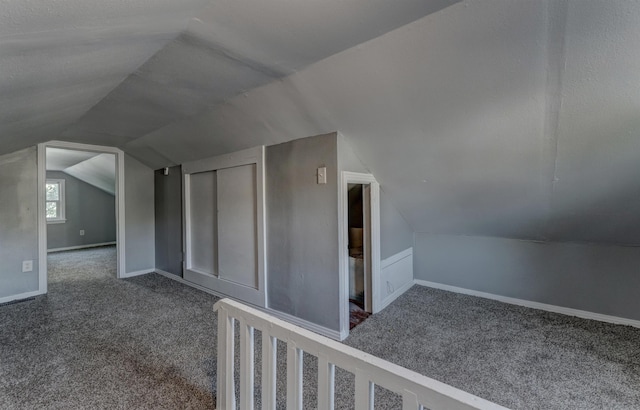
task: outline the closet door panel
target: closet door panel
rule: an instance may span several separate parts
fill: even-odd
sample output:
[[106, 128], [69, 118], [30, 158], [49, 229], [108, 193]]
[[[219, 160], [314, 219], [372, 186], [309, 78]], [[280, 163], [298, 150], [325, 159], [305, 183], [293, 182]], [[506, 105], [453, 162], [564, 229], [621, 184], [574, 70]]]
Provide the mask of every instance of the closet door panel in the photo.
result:
[[191, 228], [190, 233], [190, 237], [192, 246], [191, 251], [191, 266], [193, 270], [211, 275], [217, 275], [217, 256], [218, 252], [217, 239], [217, 191], [216, 186], [217, 184], [216, 171], [195, 173], [191, 175], [190, 206], [190, 224]]
[[218, 278], [252, 288], [257, 289], [259, 285], [258, 278], [257, 216], [256, 164], [245, 165], [217, 170], [217, 199], [218, 223], [217, 227], [218, 259]]

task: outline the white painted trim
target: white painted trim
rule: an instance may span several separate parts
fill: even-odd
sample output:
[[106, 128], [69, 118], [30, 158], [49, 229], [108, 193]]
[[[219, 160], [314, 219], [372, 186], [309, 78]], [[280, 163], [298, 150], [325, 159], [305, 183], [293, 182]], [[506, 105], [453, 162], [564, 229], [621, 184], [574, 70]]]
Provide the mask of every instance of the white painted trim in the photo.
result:
[[26, 299], [41, 295], [45, 293], [47, 293], [39, 290], [37, 291], [27, 292], [20, 294], [8, 296], [0, 298], [0, 304], [2, 304], [18, 300]]
[[[484, 410], [507, 410], [506, 408], [410, 370], [294, 325], [264, 312], [229, 299], [224, 299], [213, 304], [218, 316], [217, 384], [218, 388], [217, 407], [221, 409], [235, 409], [238, 401], [245, 404], [252, 402], [247, 395], [253, 395], [254, 367], [246, 364], [254, 360], [254, 352], [250, 341], [255, 330], [259, 330], [268, 342], [263, 344], [264, 358], [274, 357], [277, 346], [274, 340], [279, 340], [287, 345], [287, 409], [302, 409], [302, 359], [305, 352], [317, 358], [319, 364], [318, 383], [319, 409], [333, 408], [324, 404], [333, 401], [327, 397], [332, 393], [335, 365], [355, 376], [355, 409], [373, 409], [375, 398], [374, 384], [389, 390], [402, 397], [402, 409], [417, 409], [427, 407], [435, 409]], [[240, 363], [236, 374], [233, 366], [235, 354], [235, 322], [239, 323], [240, 348], [238, 352]], [[261, 390], [273, 391], [273, 372], [266, 370], [260, 381]], [[237, 399], [234, 390], [234, 374], [239, 375], [241, 388]], [[274, 408], [274, 399], [262, 401], [266, 408]]]
[[116, 222], [117, 278], [125, 277], [126, 266], [125, 243], [125, 174], [124, 169], [125, 156], [123, 151], [115, 147], [101, 146], [53, 140], [37, 145], [38, 159], [38, 210], [39, 276], [39, 293], [47, 293], [47, 226], [45, 214], [45, 199], [46, 163], [46, 148], [50, 147], [74, 150], [114, 154], [116, 163], [116, 184], [115, 188]]
[[127, 272], [119, 277], [122, 279], [123, 278], [129, 278], [146, 274], [151, 273], [155, 273], [156, 269], [143, 269], [145, 270], [141, 270], [129, 272]]
[[393, 255], [388, 258], [382, 260], [381, 263], [381, 268], [383, 269], [395, 263], [396, 263], [405, 258], [413, 255], [413, 248], [411, 247], [405, 250]]
[[65, 251], [74, 250], [97, 247], [106, 246], [116, 245], [115, 241], [112, 242], [110, 242], [91, 244], [87, 244], [75, 246], [58, 248], [49, 249], [48, 248], [47, 253], [52, 253]]
[[[265, 146], [260, 146], [232, 153], [182, 164], [181, 168], [183, 179], [183, 213], [183, 276], [192, 275], [201, 275], [204, 280], [230, 288], [234, 287], [251, 299], [243, 302], [263, 307], [268, 306], [267, 295], [267, 277], [266, 226], [265, 163]], [[256, 235], [257, 249], [258, 289], [243, 286], [219, 279], [215, 276], [199, 272], [192, 267], [191, 218], [191, 185], [190, 174], [204, 172], [250, 164], [256, 164], [256, 193], [257, 231]], [[228, 298], [231, 295], [223, 295]]]
[[339, 176], [338, 213], [339, 279], [340, 338], [342, 341], [349, 333], [349, 272], [347, 247], [348, 241], [348, 183], [363, 184], [369, 184], [371, 188], [371, 263], [372, 289], [372, 310], [374, 314], [381, 310], [380, 274], [380, 198], [379, 185], [374, 176], [369, 174], [342, 171]]
[[45, 209], [46, 205], [45, 195], [46, 175], [46, 144], [38, 144], [37, 149], [37, 190], [38, 234], [38, 294], [47, 294], [47, 284], [47, 225]]
[[640, 321], [636, 320], [570, 308], [553, 305], [525, 300], [482, 292], [454, 286], [416, 279], [415, 284], [432, 288], [473, 296], [499, 301], [505, 303], [571, 316], [587, 319], [610, 323], [630, 326], [640, 328]]
[[205, 287], [193, 282], [186, 280], [182, 277], [156, 268], [154, 272], [160, 275], [176, 281], [204, 292], [215, 296], [220, 298], [224, 298], [228, 297], [228, 296]]
[[410, 247], [381, 261], [381, 277], [385, 275], [385, 270], [395, 264], [408, 258], [410, 258], [411, 264], [411, 273], [408, 275], [411, 279], [406, 282], [382, 299], [380, 310], [384, 309], [388, 306], [401, 295], [411, 288], [415, 284], [413, 278], [413, 248]]
[[[340, 332], [322, 326], [299, 318], [286, 313], [275, 310], [269, 308], [265, 308], [249, 304], [255, 308], [292, 323], [317, 333], [336, 340], [344, 340], [348, 334], [343, 337]], [[159, 269], [155, 269], [155, 273], [207, 293], [220, 298], [228, 298], [228, 296], [197, 284], [186, 280], [179, 276]]]
[[385, 309], [387, 307], [400, 296], [411, 288], [415, 284], [414, 281], [409, 281], [389, 295], [384, 299], [383, 300], [381, 304], [381, 310]]
[[283, 320], [316, 333], [332, 339], [340, 341], [345, 339], [348, 334], [344, 337], [342, 337], [342, 332], [328, 328], [286, 313], [271, 309], [260, 309], [269, 314]]

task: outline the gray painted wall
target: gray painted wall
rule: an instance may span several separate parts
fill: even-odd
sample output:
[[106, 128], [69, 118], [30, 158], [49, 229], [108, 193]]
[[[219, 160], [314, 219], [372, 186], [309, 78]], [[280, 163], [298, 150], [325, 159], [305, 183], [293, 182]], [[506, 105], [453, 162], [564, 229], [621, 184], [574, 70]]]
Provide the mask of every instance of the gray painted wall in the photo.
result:
[[[74, 177], [59, 171], [47, 171], [47, 178], [60, 179], [65, 179], [65, 209], [66, 223], [53, 223], [47, 224], [47, 249], [53, 249], [102, 243], [116, 241], [115, 196], [104, 191]], [[80, 237], [79, 230], [85, 230], [85, 235]]]
[[413, 246], [414, 242], [414, 233], [406, 221], [396, 208], [388, 194], [381, 187], [380, 194], [380, 245], [381, 259], [385, 259], [390, 257]]
[[439, 235], [416, 233], [415, 251], [415, 278], [500, 295], [610, 315], [640, 320], [640, 298], [637, 293], [640, 288], [640, 276], [637, 271], [640, 266], [640, 248], [605, 245], [566, 243], [549, 243], [499, 238]]
[[[300, 139], [266, 148], [267, 232], [268, 275], [268, 298], [270, 307], [334, 330], [340, 330], [339, 298], [338, 233], [338, 221], [337, 202], [338, 184], [337, 163], [338, 159], [336, 133]], [[327, 185], [316, 184], [316, 169], [321, 166], [327, 167]]]
[[[381, 183], [380, 196], [380, 245], [381, 259], [386, 259], [404, 250], [413, 246], [413, 231], [406, 221], [396, 208], [391, 199], [385, 192]], [[340, 171], [346, 171], [364, 173], [372, 173], [361, 161], [344, 136], [338, 133], [338, 151], [339, 167]]]
[[153, 270], [155, 266], [155, 243], [154, 188], [154, 171], [130, 156], [125, 154], [125, 208], [126, 216], [125, 243], [126, 257], [125, 268], [127, 273], [145, 270]]
[[[37, 233], [38, 225], [37, 202], [37, 149], [33, 147], [13, 153], [0, 156], [0, 298], [38, 290], [38, 240]], [[33, 260], [33, 272], [22, 273], [22, 264], [23, 260]]]
[[164, 175], [162, 169], [154, 171], [155, 203], [155, 267], [166, 272], [182, 276], [182, 179], [180, 166], [169, 167], [169, 175]]

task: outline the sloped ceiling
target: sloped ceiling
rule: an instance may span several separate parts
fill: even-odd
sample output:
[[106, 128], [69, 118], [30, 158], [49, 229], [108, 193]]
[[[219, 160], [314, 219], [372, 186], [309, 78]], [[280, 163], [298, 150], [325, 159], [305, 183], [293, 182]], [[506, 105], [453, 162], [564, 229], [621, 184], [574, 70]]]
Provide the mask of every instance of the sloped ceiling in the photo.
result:
[[[11, 69], [0, 73], [0, 153], [52, 138], [119, 146], [154, 169], [257, 145], [270, 144], [337, 130], [344, 135], [416, 232], [640, 245], [640, 179], [636, 177], [640, 156], [640, 50], [640, 2], [621, 0], [595, 1], [571, 0], [513, 1], [509, 0], [423, 1], [390, 2], [365, 0], [309, 2], [240, 0], [182, 3], [174, 20], [168, 2], [135, 2], [175, 25], [154, 25], [152, 12], [138, 32], [121, 13], [119, 27], [95, 24], [107, 32], [63, 30], [47, 37], [31, 32], [12, 34], [12, 30], [25, 24], [3, 15], [13, 26], [0, 25], [0, 62]], [[40, 18], [60, 28], [72, 18], [42, 11]], [[177, 15], [193, 5], [195, 19], [188, 21]], [[53, 78], [42, 68], [30, 63], [51, 63]], [[137, 44], [144, 52], [140, 55], [127, 47]], [[65, 69], [74, 65], [85, 68], [77, 73]]]
[[115, 164], [115, 155], [113, 154], [91, 152], [47, 147], [46, 150], [46, 171], [61, 171], [76, 178], [102, 190], [112, 195], [115, 195], [115, 179], [116, 175]]
[[94, 106], [78, 121], [59, 135], [59, 139], [97, 143], [123, 145], [171, 123], [199, 113], [245, 91], [281, 78], [317, 61], [441, 9], [460, 0], [403, 0], [402, 5], [384, 0], [334, 0], [312, 1], [257, 0], [215, 1], [211, 0], [190, 22], [188, 27]]

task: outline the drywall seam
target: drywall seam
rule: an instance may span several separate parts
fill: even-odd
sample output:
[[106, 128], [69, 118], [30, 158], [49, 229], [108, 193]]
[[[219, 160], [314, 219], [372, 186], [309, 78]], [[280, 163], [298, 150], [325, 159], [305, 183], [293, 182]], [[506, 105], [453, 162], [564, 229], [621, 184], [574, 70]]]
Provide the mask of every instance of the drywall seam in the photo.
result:
[[640, 321], [637, 320], [602, 314], [576, 309], [514, 298], [453, 286], [417, 279], [413, 282], [418, 285], [452, 292], [494, 300], [505, 303], [535, 309], [571, 316], [615, 324], [624, 325], [640, 328]]
[[562, 81], [566, 63], [565, 45], [566, 41], [566, 28], [568, 9], [568, 0], [560, 0], [559, 2], [548, 2], [547, 58], [545, 96], [546, 104], [544, 122], [544, 136], [546, 152], [545, 157], [549, 158], [548, 172], [543, 174], [543, 183], [548, 185], [547, 210], [547, 216], [545, 220], [545, 227], [542, 232], [542, 237], [548, 237], [550, 217], [553, 207], [553, 196], [557, 180], [558, 146], [558, 137], [559, 117], [562, 106]]

